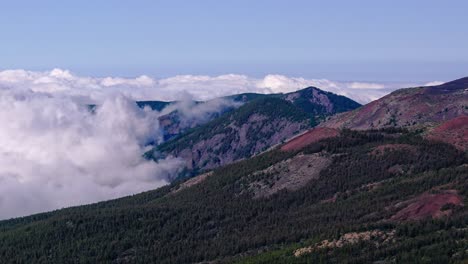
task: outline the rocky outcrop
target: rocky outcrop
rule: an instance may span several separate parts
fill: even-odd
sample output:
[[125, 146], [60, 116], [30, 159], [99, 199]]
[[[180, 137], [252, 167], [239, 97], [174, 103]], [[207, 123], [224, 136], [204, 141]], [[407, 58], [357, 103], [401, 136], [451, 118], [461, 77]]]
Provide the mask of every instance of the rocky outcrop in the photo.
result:
[[387, 231], [375, 230], [370, 231], [358, 232], [353, 232], [347, 233], [343, 235], [338, 239], [334, 240], [324, 240], [318, 243], [313, 246], [308, 247], [300, 248], [294, 251], [294, 256], [299, 257], [303, 255], [309, 254], [317, 250], [323, 249], [327, 249], [340, 248], [345, 246], [350, 245], [356, 244], [362, 242], [369, 242], [374, 243], [377, 247], [383, 244], [390, 243], [394, 241], [396, 230]]
[[247, 178], [254, 179], [249, 185], [248, 189], [253, 192], [255, 198], [268, 197], [281, 190], [285, 189], [291, 191], [297, 190], [305, 185], [311, 180], [319, 178], [320, 172], [331, 164], [331, 157], [324, 153], [318, 153], [310, 155], [303, 155], [301, 154], [281, 162], [261, 171], [256, 172]]

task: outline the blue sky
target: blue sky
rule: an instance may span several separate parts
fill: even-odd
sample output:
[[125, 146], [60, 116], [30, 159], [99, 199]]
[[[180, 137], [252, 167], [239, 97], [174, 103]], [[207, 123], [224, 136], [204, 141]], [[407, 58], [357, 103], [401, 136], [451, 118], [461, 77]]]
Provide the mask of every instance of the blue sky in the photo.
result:
[[132, 76], [143, 74], [159, 77], [165, 77], [180, 74], [203, 74], [212, 75], [236, 73], [258, 76], [273, 73], [312, 78], [324, 78], [340, 80], [397, 81], [447, 80], [468, 75], [468, 1], [301, 1], [297, 0], [281, 1], [242, 0], [232, 1], [103, 1], [18, 1], [2, 1], [0, 8], [0, 30], [1, 34], [0, 69], [11, 69], [48, 70], [55, 67], [69, 69], [77, 73], [95, 76], [113, 75]]

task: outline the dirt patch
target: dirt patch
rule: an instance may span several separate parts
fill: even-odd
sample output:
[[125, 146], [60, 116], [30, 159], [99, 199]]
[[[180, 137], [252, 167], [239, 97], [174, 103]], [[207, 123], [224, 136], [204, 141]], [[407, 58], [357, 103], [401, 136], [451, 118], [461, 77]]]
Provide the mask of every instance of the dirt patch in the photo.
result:
[[313, 246], [297, 249], [294, 253], [295, 257], [299, 257], [303, 255], [311, 253], [316, 250], [323, 249], [341, 248], [343, 246], [356, 244], [360, 242], [367, 241], [373, 242], [377, 246], [388, 243], [394, 241], [395, 234], [395, 230], [387, 231], [387, 232], [379, 230], [370, 230], [372, 231], [359, 232], [355, 232], [347, 233], [343, 235], [338, 239], [334, 240], [324, 240], [318, 243]]
[[281, 151], [289, 151], [298, 150], [312, 143], [317, 142], [323, 139], [339, 136], [339, 132], [337, 129], [329, 128], [316, 128], [312, 129], [305, 133], [299, 136], [292, 139], [281, 147]]
[[180, 191], [190, 187], [198, 184], [204, 181], [205, 179], [213, 174], [213, 172], [211, 171], [197, 176], [190, 179], [182, 183], [177, 187], [170, 192], [172, 193], [176, 193]]
[[468, 116], [465, 115], [455, 118], [443, 123], [437, 127], [432, 130], [427, 136], [427, 138], [434, 140], [442, 141], [453, 145], [459, 149], [466, 151], [468, 150]]
[[370, 153], [371, 155], [376, 156], [380, 156], [384, 154], [385, 152], [390, 151], [406, 151], [412, 153], [416, 153], [417, 150], [415, 146], [407, 144], [386, 144], [375, 147]]
[[298, 155], [290, 159], [278, 163], [264, 170], [253, 173], [253, 174], [249, 176], [255, 180], [249, 184], [249, 190], [253, 191], [255, 198], [266, 197], [271, 195], [283, 189], [292, 190], [296, 190], [302, 187], [311, 180], [319, 177], [321, 171], [331, 164], [331, 158], [321, 152], [316, 154], [308, 155]]
[[412, 220], [419, 220], [431, 217], [432, 218], [438, 218], [452, 214], [452, 209], [443, 210], [445, 205], [463, 206], [463, 201], [462, 197], [458, 194], [456, 190], [446, 190], [436, 194], [425, 193], [413, 199], [403, 202], [399, 203], [394, 206], [398, 208], [404, 207], [391, 217], [391, 220], [401, 221]]

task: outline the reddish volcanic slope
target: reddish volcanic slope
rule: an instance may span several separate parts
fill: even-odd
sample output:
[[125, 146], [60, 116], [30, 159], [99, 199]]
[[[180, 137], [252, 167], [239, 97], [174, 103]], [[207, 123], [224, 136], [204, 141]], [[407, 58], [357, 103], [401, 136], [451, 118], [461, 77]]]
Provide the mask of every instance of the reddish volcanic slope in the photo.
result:
[[329, 120], [321, 124], [320, 127], [343, 128], [347, 128], [360, 130], [384, 128], [387, 127], [402, 127], [415, 128], [431, 126], [439, 124], [460, 116], [468, 115], [468, 77], [436, 86], [402, 89], [396, 91], [392, 93], [355, 110], [334, 116]]
[[297, 150], [302, 148], [310, 144], [326, 138], [335, 137], [339, 135], [339, 131], [337, 129], [329, 128], [314, 128], [303, 134], [295, 138], [294, 138], [285, 144], [281, 147], [281, 150], [286, 151]]
[[443, 206], [450, 204], [458, 206], [462, 206], [462, 199], [455, 190], [450, 190], [442, 193], [434, 194], [425, 193], [416, 198], [409, 201], [407, 206], [399, 211], [390, 218], [393, 220], [403, 221], [406, 220], [419, 220], [430, 217], [434, 218], [438, 218], [449, 215], [452, 211], [450, 209], [442, 211]]
[[442, 141], [447, 143], [452, 144], [458, 148], [465, 151], [468, 150], [468, 116], [464, 115], [453, 119], [441, 124], [430, 132], [427, 137], [430, 139]]

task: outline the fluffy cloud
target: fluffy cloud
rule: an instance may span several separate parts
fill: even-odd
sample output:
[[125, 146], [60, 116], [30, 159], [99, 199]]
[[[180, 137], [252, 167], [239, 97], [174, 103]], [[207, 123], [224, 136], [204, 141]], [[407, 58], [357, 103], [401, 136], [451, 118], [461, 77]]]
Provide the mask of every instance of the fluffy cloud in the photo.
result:
[[[164, 79], [156, 79], [146, 76], [131, 78], [108, 77], [102, 78], [78, 76], [66, 70], [56, 69], [44, 72], [17, 70], [0, 71], [0, 171], [0, 218], [12, 217], [113, 198], [152, 189], [168, 183], [169, 179], [178, 173], [183, 165], [181, 160], [169, 157], [156, 163], [142, 158], [142, 154], [146, 151], [148, 142], [161, 142], [164, 138], [157, 118], [176, 109], [189, 124], [205, 121], [214, 112], [239, 105], [227, 100], [211, 100], [204, 104], [197, 104], [193, 100], [206, 100], [223, 96], [247, 92], [268, 93], [281, 93], [294, 91], [309, 86], [313, 86], [347, 96], [364, 103], [382, 96], [400, 86], [396, 84], [382, 84], [359, 82], [338, 82], [322, 79], [293, 78], [281, 75], [268, 75], [263, 78], [254, 78], [243, 75], [228, 74], [213, 77], [207, 76], [182, 75]], [[180, 101], [158, 112], [136, 107], [135, 100], [177, 100]], [[93, 102], [99, 106], [92, 112], [87, 105]]]
[[[98, 103], [106, 99], [109, 95], [122, 94], [135, 100], [178, 100], [188, 92], [197, 100], [206, 100], [228, 95], [248, 92], [265, 93], [281, 93], [290, 92], [310, 86], [314, 86], [324, 90], [347, 96], [361, 103], [366, 103], [376, 99], [398, 88], [424, 85], [424, 83], [385, 83], [363, 82], [340, 82], [323, 79], [311, 79], [290, 77], [282, 75], [268, 75], [263, 78], [255, 78], [244, 75], [230, 74], [215, 76], [191, 75], [180, 75], [163, 79], [156, 79], [144, 75], [134, 78], [107, 77], [101, 78], [77, 76], [66, 70], [55, 69], [47, 72], [37, 72], [21, 70], [12, 70], [0, 71], [0, 87], [6, 87], [20, 89], [29, 89], [36, 92], [51, 93], [58, 95], [70, 96], [76, 100], [86, 101], [90, 103]], [[435, 84], [440, 82], [431, 82]]]
[[177, 98], [177, 102], [169, 105], [162, 110], [161, 111], [160, 115], [165, 115], [175, 111], [177, 111], [181, 123], [180, 124], [181, 127], [193, 127], [196, 125], [207, 122], [212, 118], [213, 114], [217, 114], [228, 108], [235, 108], [240, 107], [241, 103], [226, 99], [222, 98], [217, 98], [206, 101], [203, 103], [198, 103], [191, 94], [187, 93], [181, 93], [179, 97]]
[[150, 141], [162, 141], [162, 136], [157, 119], [159, 113], [145, 109], [138, 108], [134, 102], [123, 96], [113, 96], [106, 99], [92, 113], [86, 106], [78, 104], [66, 97], [57, 97], [30, 91], [2, 90], [0, 94], [0, 149], [0, 218], [5, 218], [118, 197], [155, 188], [168, 183], [169, 178], [176, 174], [183, 164], [182, 160], [167, 158], [156, 163], [142, 158], [146, 143]]
[[155, 90], [164, 91], [168, 98], [177, 99], [177, 92], [186, 91], [190, 92], [197, 100], [206, 100], [216, 97], [248, 92], [263, 93], [283, 93], [292, 92], [307, 87], [312, 86], [341, 95], [346, 96], [364, 104], [377, 99], [399, 88], [418, 86], [423, 85], [420, 83], [393, 83], [355, 82], [340, 82], [323, 79], [311, 79], [290, 77], [282, 75], [267, 75], [263, 78], [254, 78], [243, 75], [228, 74], [214, 77], [186, 75], [173, 77], [159, 80], [154, 88]]

